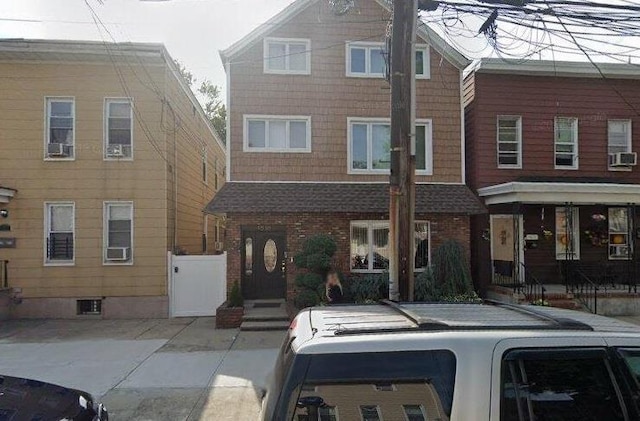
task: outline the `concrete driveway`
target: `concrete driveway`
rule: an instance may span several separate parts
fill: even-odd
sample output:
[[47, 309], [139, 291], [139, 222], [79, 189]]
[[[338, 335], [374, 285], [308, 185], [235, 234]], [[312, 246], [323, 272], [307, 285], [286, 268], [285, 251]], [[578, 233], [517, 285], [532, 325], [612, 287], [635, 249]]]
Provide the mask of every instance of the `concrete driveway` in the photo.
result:
[[275, 361], [279, 346], [284, 336], [284, 332], [240, 332], [236, 330], [215, 330], [213, 318], [182, 318], [157, 320], [85, 320], [9, 321], [0, 323], [0, 373], [42, 380], [88, 391], [105, 403], [113, 420], [253, 420], [257, 417], [260, 399], [268, 374]]

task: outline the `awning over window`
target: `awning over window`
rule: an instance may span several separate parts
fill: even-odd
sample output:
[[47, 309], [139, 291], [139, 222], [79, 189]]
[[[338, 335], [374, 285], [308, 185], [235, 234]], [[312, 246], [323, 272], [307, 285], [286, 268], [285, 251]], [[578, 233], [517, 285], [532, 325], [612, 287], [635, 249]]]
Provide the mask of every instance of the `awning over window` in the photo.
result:
[[0, 185], [0, 203], [8, 203], [13, 197], [17, 190], [6, 187], [4, 187]]
[[546, 204], [562, 204], [566, 203], [579, 204], [604, 204], [617, 205], [640, 204], [640, 185], [636, 184], [561, 182], [510, 182], [477, 189], [479, 196], [484, 199], [486, 205], [513, 203]]
[[[204, 210], [209, 213], [252, 212], [269, 212], [273, 213], [296, 212], [325, 212], [344, 213], [355, 212], [364, 213], [368, 212], [387, 213], [389, 206], [389, 185], [385, 183], [287, 183], [227, 182]], [[416, 189], [416, 213], [480, 214], [487, 212], [480, 201], [465, 185], [443, 184], [417, 184]]]

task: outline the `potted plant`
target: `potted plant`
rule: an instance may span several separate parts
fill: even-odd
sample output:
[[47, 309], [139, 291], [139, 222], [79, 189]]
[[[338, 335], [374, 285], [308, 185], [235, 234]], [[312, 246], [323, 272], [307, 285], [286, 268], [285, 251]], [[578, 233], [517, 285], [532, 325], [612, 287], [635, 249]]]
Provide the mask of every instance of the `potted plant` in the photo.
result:
[[243, 306], [244, 302], [238, 282], [234, 282], [234, 283], [229, 294], [228, 300], [216, 309], [216, 328], [221, 329], [238, 328], [242, 323], [244, 312], [244, 308]]

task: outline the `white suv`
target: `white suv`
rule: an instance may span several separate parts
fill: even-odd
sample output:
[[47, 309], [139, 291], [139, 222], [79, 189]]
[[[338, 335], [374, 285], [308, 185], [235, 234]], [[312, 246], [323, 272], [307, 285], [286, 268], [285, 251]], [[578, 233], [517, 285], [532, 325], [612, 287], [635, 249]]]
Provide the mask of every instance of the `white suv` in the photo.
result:
[[377, 305], [320, 307], [303, 310], [294, 320], [281, 350], [270, 386], [263, 401], [262, 420], [313, 421], [351, 421], [514, 420], [523, 421], [558, 420], [595, 421], [640, 420], [640, 326], [586, 313], [546, 307], [520, 306], [495, 303], [473, 304], [399, 304], [385, 302]]

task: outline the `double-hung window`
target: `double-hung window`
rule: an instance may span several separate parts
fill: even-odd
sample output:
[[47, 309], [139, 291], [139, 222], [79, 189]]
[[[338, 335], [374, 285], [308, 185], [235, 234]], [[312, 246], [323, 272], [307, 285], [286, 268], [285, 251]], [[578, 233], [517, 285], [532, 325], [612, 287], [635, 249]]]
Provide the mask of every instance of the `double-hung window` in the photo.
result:
[[133, 107], [131, 99], [123, 98], [118, 99], [105, 99], [105, 140], [104, 155], [105, 159], [130, 159], [133, 155]]
[[73, 159], [75, 155], [75, 103], [73, 98], [46, 97], [46, 142], [45, 157], [48, 159]]
[[121, 264], [132, 263], [133, 255], [133, 202], [104, 202], [104, 262], [111, 264]]
[[311, 118], [307, 116], [244, 116], [244, 151], [249, 152], [289, 152], [294, 153], [311, 152]]
[[609, 260], [630, 260], [632, 257], [632, 246], [630, 228], [632, 221], [630, 221], [630, 214], [628, 208], [622, 207], [610, 207], [608, 210], [608, 226], [609, 236], [608, 240], [609, 248]]
[[[387, 72], [388, 52], [384, 43], [376, 42], [348, 42], [346, 45], [346, 75], [350, 77], [383, 78]], [[415, 70], [416, 78], [423, 79], [430, 79], [430, 59], [428, 46], [424, 45], [417, 45], [415, 51]]]
[[625, 168], [623, 169], [630, 169], [630, 167], [616, 163], [616, 154], [621, 153], [628, 153], [632, 151], [632, 125], [631, 120], [608, 120], [608, 156], [609, 170]]
[[555, 169], [578, 169], [578, 118], [557, 117], [554, 124], [555, 132]]
[[522, 137], [521, 116], [498, 116], [497, 121], [497, 150], [498, 168], [522, 168]]
[[[352, 221], [350, 237], [350, 267], [352, 272], [381, 272], [388, 269], [389, 259], [389, 221]], [[414, 237], [415, 265], [416, 270], [423, 270], [429, 265], [430, 257], [430, 236], [429, 223], [425, 221], [416, 221]]]
[[[390, 152], [391, 139], [390, 134], [390, 125], [388, 119], [368, 119], [348, 118], [349, 163], [349, 173], [353, 174], [366, 173], [389, 173], [391, 157]], [[432, 129], [430, 120], [417, 120], [415, 129], [416, 173], [422, 175], [428, 175], [432, 173]]]
[[306, 75], [310, 74], [310, 67], [311, 47], [309, 39], [266, 38], [264, 41], [264, 73], [285, 74], [299, 74]]
[[425, 413], [424, 406], [416, 404], [411, 405], [403, 405], [403, 410], [405, 415], [406, 421], [426, 421], [427, 419]]
[[75, 205], [71, 202], [53, 202], [45, 204], [45, 251], [45, 264], [72, 264], [74, 260]]

